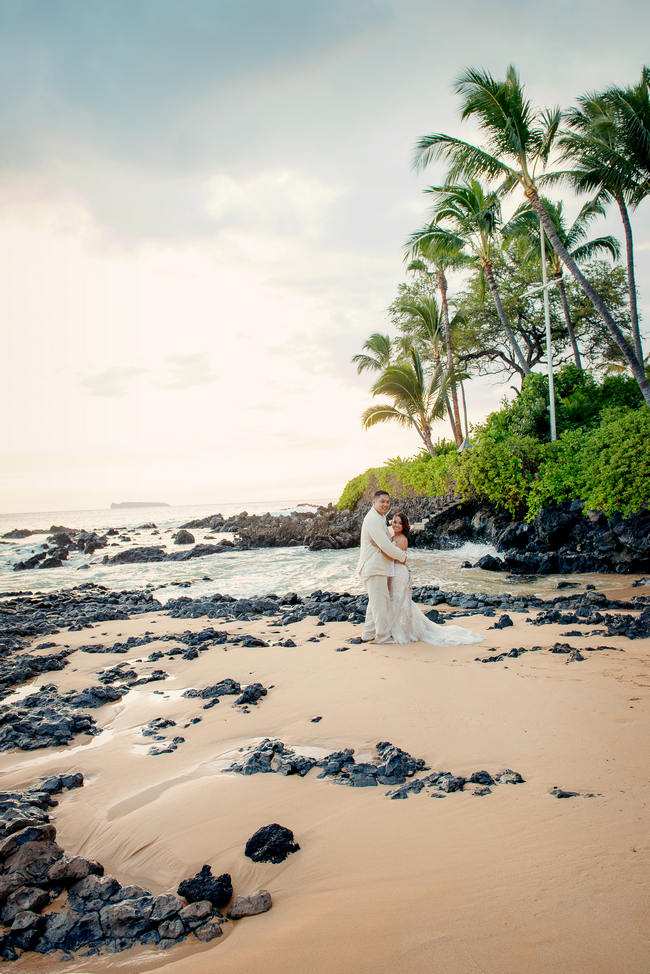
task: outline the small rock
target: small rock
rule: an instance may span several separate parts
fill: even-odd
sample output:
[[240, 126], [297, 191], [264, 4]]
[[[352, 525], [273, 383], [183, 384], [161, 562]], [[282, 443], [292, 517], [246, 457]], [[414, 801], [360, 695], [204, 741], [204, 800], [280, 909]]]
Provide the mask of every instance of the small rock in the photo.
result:
[[502, 629], [513, 626], [514, 624], [510, 616], [506, 614], [502, 614], [496, 623], [488, 628], [493, 629]]
[[158, 931], [161, 939], [177, 939], [184, 934], [184, 926], [182, 920], [178, 917], [174, 917], [174, 918], [161, 922], [158, 927]]
[[175, 535], [173, 539], [174, 543], [178, 545], [182, 545], [191, 544], [195, 543], [195, 537], [188, 531], [184, 529], [180, 529]]
[[151, 920], [157, 922], [167, 920], [177, 914], [180, 914], [185, 907], [181, 899], [177, 896], [173, 894], [162, 894], [154, 898], [154, 903], [151, 915]]
[[495, 776], [496, 781], [502, 784], [513, 784], [524, 783], [525, 781], [519, 772], [513, 771], [510, 769], [506, 769]]
[[579, 797], [580, 793], [576, 792], [568, 791], [558, 787], [559, 786], [554, 786], [549, 793], [559, 799], [575, 797]]
[[228, 917], [233, 920], [245, 917], [257, 915], [270, 910], [272, 903], [271, 894], [266, 890], [261, 890], [249, 896], [238, 896], [234, 899], [233, 904], [228, 913]]
[[186, 929], [192, 929], [202, 924], [212, 916], [214, 909], [213, 904], [206, 900], [200, 900], [189, 904], [181, 909], [179, 915]]
[[215, 920], [211, 920], [194, 929], [194, 935], [196, 939], [202, 942], [208, 942], [222, 935], [221, 927], [219, 922]]

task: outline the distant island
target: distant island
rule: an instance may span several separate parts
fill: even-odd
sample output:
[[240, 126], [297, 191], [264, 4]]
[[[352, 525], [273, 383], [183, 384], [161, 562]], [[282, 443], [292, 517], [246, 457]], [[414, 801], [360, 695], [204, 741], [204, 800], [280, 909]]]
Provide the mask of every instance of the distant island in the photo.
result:
[[152, 507], [167, 507], [172, 506], [165, 502], [140, 502], [135, 501], [131, 502], [113, 502], [110, 506], [111, 509], [133, 508]]

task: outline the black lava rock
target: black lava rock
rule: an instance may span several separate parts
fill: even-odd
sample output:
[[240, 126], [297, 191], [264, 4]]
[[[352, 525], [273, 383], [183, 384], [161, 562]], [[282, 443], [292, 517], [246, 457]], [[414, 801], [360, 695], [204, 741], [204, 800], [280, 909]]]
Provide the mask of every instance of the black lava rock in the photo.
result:
[[496, 623], [489, 627], [491, 629], [502, 629], [513, 626], [514, 624], [510, 616], [506, 614], [503, 614]]
[[193, 877], [182, 881], [179, 885], [177, 891], [178, 895], [183, 897], [190, 903], [201, 901], [208, 901], [218, 908], [225, 906], [232, 897], [233, 889], [230, 874], [225, 873], [217, 877], [213, 877], [210, 865], [204, 865], [199, 873]]
[[261, 828], [247, 841], [245, 848], [245, 855], [256, 862], [267, 862], [278, 863], [283, 862], [290, 854], [299, 850], [300, 846], [293, 841], [294, 837], [292, 830], [277, 824], [272, 824]]

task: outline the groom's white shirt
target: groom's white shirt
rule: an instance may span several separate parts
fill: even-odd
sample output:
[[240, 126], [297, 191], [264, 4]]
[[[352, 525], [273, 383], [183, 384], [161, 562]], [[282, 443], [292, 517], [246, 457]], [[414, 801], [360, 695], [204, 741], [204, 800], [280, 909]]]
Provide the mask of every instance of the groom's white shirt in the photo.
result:
[[360, 554], [358, 566], [358, 572], [364, 580], [374, 575], [382, 575], [392, 577], [394, 573], [394, 560], [406, 562], [407, 553], [395, 545], [390, 539], [385, 517], [379, 514], [372, 506], [365, 517], [362, 525], [360, 543]]

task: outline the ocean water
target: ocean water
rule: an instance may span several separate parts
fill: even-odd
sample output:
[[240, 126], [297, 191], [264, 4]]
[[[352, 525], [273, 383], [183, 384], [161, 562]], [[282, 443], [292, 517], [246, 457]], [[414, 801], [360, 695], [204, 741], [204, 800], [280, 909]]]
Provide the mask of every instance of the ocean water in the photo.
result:
[[[83, 582], [93, 582], [114, 590], [149, 588], [162, 603], [182, 595], [194, 597], [217, 592], [238, 597], [294, 592], [302, 596], [318, 589], [355, 593], [364, 590], [356, 570], [358, 549], [312, 552], [303, 547], [229, 551], [187, 561], [116, 565], [102, 565], [103, 556], [131, 547], [157, 545], [179, 551], [172, 541], [173, 533], [185, 522], [218, 513], [227, 516], [245, 510], [252, 514], [268, 512], [277, 516], [327, 503], [327, 497], [249, 503], [64, 511], [0, 515], [0, 595], [23, 591], [44, 592], [73, 587]], [[474, 562], [484, 554], [497, 552], [489, 544], [467, 543], [453, 550], [410, 549], [409, 560], [415, 585], [434, 585], [466, 592], [530, 591], [548, 596], [558, 583], [554, 575], [532, 581], [462, 567], [464, 561]], [[12, 566], [44, 548], [47, 532], [15, 541], [1, 538], [13, 528], [48, 529], [53, 525], [104, 532], [115, 527], [120, 533], [110, 539], [113, 544], [90, 555], [73, 552], [61, 568], [15, 571]], [[214, 542], [232, 535], [201, 529], [192, 529], [196, 542]], [[141, 526], [154, 523], [159, 533]], [[590, 580], [588, 576], [574, 577], [574, 581]]]

